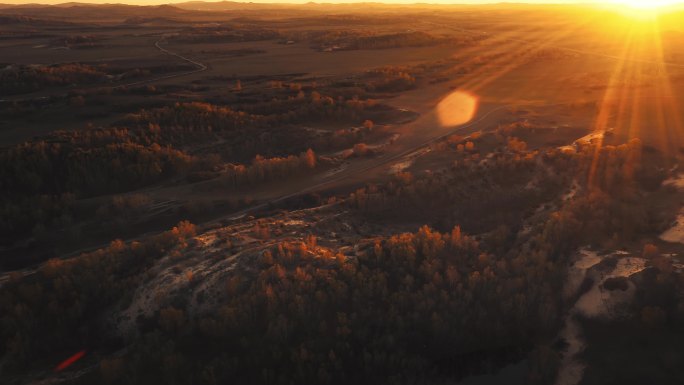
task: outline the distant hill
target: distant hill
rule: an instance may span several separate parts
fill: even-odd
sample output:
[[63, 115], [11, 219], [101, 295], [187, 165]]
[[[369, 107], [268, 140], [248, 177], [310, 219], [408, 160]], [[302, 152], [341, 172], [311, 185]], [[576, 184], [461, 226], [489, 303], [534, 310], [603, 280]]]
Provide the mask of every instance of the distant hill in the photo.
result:
[[321, 11], [340, 11], [345, 12], [361, 8], [364, 10], [386, 10], [412, 8], [415, 9], [434, 7], [430, 4], [392, 4], [372, 2], [354, 3], [322, 3], [310, 2], [302, 4], [286, 3], [261, 3], [226, 1], [211, 2], [199, 1], [187, 1], [189, 2], [177, 3], [172, 4], [176, 7], [189, 10], [216, 11], [243, 11], [265, 9], [287, 9], [298, 10]]
[[60, 26], [73, 25], [75, 24], [66, 21], [58, 20], [53, 20], [41, 19], [27, 16], [15, 15], [0, 15], [0, 25], [23, 25], [46, 26]]
[[[108, 21], [121, 22], [141, 20], [153, 20], [169, 22], [176, 22], [193, 16], [205, 20], [224, 18], [228, 12], [232, 17], [251, 17], [268, 16], [288, 17], [301, 16], [302, 12], [313, 14], [346, 14], [362, 11], [366, 13], [392, 13], [412, 11], [421, 12], [432, 12], [468, 10], [478, 10], [486, 12], [491, 9], [499, 11], [506, 9], [523, 12], [535, 9], [556, 11], [560, 8], [573, 9], [579, 12], [585, 12], [588, 8], [584, 5], [576, 3], [562, 4], [499, 3], [469, 4], [465, 0], [466, 4], [432, 4], [428, 3], [394, 4], [372, 2], [356, 3], [322, 3], [310, 2], [302, 4], [280, 3], [260, 3], [229, 1], [208, 2], [204, 1], [190, 1], [164, 5], [142, 6], [123, 4], [95, 4], [72, 2], [53, 5], [37, 4], [0, 4], [0, 15], [26, 16], [31, 18], [69, 21], [75, 19], [91, 21]], [[661, 19], [674, 26], [680, 24], [684, 5], [669, 6], [670, 13], [662, 15]]]
[[5, 15], [24, 16], [36, 18], [46, 18], [67, 21], [71, 19], [85, 19], [95, 21], [120, 21], [129, 19], [133, 17], [148, 18], [173, 18], [193, 13], [191, 11], [185, 10], [171, 5], [149, 6], [140, 6], [121, 4], [101, 4], [65, 3], [56, 5], [45, 5], [37, 4], [15, 5], [0, 4], [0, 14]]
[[144, 25], [148, 26], [153, 25], [161, 25], [180, 24], [184, 24], [183, 20], [172, 19], [174, 18], [158, 17], [146, 17], [136, 16], [131, 18], [124, 20], [123, 24], [136, 25]]
[[268, 3], [252, 3], [229, 1], [210, 2], [200, 1], [188, 1], [190, 2], [175, 3], [174, 6], [182, 9], [191, 10], [214, 11], [248, 10], [264, 9], [285, 8], [291, 9], [296, 8], [307, 8], [307, 4]]

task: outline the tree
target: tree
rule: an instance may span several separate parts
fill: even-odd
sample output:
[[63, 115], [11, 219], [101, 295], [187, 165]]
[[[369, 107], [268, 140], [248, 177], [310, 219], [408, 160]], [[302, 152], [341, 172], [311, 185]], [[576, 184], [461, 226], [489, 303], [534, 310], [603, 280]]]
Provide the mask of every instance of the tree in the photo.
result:
[[465, 150], [469, 151], [473, 151], [475, 146], [473, 142], [471, 141], [469, 141], [465, 143]]
[[177, 226], [172, 229], [172, 233], [180, 239], [185, 239], [193, 237], [196, 235], [196, 226], [188, 221], [180, 221]]
[[508, 139], [508, 143], [507, 144], [509, 149], [513, 151], [521, 152], [526, 150], [527, 146], [527, 143], [515, 137], [512, 137]]
[[313, 150], [309, 148], [305, 153], [304, 156], [304, 162], [307, 168], [312, 169], [316, 167], [316, 156]]
[[652, 259], [658, 256], [659, 256], [659, 251], [658, 247], [650, 243], [648, 243], [644, 245], [642, 256], [648, 259]]
[[368, 146], [364, 143], [356, 143], [353, 147], [353, 151], [354, 155], [358, 156], [362, 156], [366, 155], [369, 151], [369, 150]]

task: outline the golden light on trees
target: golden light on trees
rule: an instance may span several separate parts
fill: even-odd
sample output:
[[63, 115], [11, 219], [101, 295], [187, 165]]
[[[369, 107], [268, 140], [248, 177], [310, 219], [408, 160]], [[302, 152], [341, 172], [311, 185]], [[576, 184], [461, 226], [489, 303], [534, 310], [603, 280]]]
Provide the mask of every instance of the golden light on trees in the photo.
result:
[[[671, 72], [680, 73], [684, 65], [669, 58], [663, 44], [663, 36], [667, 30], [656, 17], [651, 20], [642, 18], [626, 24], [621, 40], [621, 48], [619, 53], [614, 56], [615, 62], [598, 107], [593, 128], [598, 133], [607, 132], [611, 127], [615, 129], [614, 135], [623, 140], [638, 138], [656, 146], [668, 154], [675, 154], [684, 141], [682, 133], [684, 127], [680, 119], [681, 93], [673, 87]], [[589, 183], [596, 183], [596, 167], [600, 157], [598, 151], [603, 140], [603, 135], [599, 135], [599, 143], [590, 175]]]
[[[455, 48], [452, 55], [455, 63], [449, 69], [457, 78], [459, 90], [469, 90], [470, 94], [458, 91], [448, 95], [437, 105], [436, 116], [442, 126], [458, 125], [468, 121], [478, 104], [494, 101], [501, 104], [520, 105], [549, 110], [560, 104], [569, 111], [568, 120], [581, 115], [582, 104], [576, 104], [579, 99], [588, 108], [591, 121], [584, 124], [594, 132], [596, 148], [595, 161], [589, 176], [589, 184], [599, 182], [596, 168], [600, 162], [599, 150], [602, 146], [629, 142], [635, 139], [675, 156], [684, 145], [684, 123], [681, 116], [684, 94], [678, 83], [684, 74], [681, 48], [681, 7], [672, 0], [607, 0], [596, 4], [596, 9], [576, 14], [571, 23], [559, 23], [555, 29], [487, 31], [483, 41], [472, 46]], [[457, 26], [435, 23], [441, 28], [462, 32]], [[552, 87], [561, 79], [565, 87]], [[481, 100], [471, 99], [473, 94], [481, 95]]]

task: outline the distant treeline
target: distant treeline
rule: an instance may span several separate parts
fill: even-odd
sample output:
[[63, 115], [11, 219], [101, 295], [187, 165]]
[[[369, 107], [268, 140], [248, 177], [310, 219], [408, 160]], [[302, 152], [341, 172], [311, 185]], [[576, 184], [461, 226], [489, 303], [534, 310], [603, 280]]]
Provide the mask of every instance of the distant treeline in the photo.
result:
[[[26, 93], [40, 90], [47, 87], [58, 87], [109, 84], [118, 81], [152, 75], [150, 74], [187, 70], [193, 67], [183, 64], [160, 65], [141, 68], [130, 68], [111, 66], [104, 64], [96, 66], [76, 63], [71, 64], [64, 64], [33, 66], [12, 66], [0, 70], [0, 94], [8, 95]], [[79, 38], [73, 38], [79, 42]]]
[[291, 34], [290, 38], [296, 40], [307, 40], [312, 44], [312, 48], [319, 50], [352, 50], [375, 49], [383, 49], [409, 47], [418, 47], [442, 44], [461, 45], [471, 45], [482, 39], [473, 35], [455, 36], [437, 36], [421, 31], [410, 31], [386, 34], [379, 34], [369, 31], [332, 30], [334, 31], [310, 31]]
[[276, 39], [281, 36], [279, 32], [275, 30], [262, 28], [250, 27], [237, 25], [235, 26], [223, 26], [196, 28], [192, 28], [181, 31], [178, 35], [170, 37], [170, 40], [182, 43], [215, 43], [238, 42], [269, 40]]
[[59, 86], [63, 86], [75, 84], [84, 84], [103, 83], [107, 81], [108, 77], [101, 67], [79, 64], [60, 64], [52, 66], [16, 66], [0, 70], [0, 90], [2, 94], [15, 94], [35, 91], [45, 87]]

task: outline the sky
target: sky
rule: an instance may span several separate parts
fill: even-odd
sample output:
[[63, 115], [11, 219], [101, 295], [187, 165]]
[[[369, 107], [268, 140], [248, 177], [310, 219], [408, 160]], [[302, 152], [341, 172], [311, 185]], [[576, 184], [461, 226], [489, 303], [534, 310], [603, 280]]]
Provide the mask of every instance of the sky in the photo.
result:
[[[419, 3], [444, 4], [486, 4], [507, 2], [512, 3], [540, 3], [544, 4], [573, 3], [610, 2], [614, 0], [508, 0], [315, 0], [315, 2], [322, 3], [354, 3], [363, 2], [396, 3], [404, 4]], [[190, 0], [0, 0], [0, 4], [59, 4], [73, 1], [76, 2], [100, 4], [111, 3], [120, 3], [142, 5], [168, 4], [185, 2]], [[270, 3], [306, 3], [313, 0], [259, 0], [245, 1], [235, 0], [239, 2]], [[212, 2], [211, 0], [206, 2]]]
[[[310, 1], [314, 1], [320, 3], [349, 3], [370, 2], [402, 4], [413, 4], [417, 3], [430, 4], [480, 4], [503, 3], [526, 3], [549, 4], [587, 3], [602, 4], [618, 4], [642, 8], [657, 7], [674, 3], [680, 3], [684, 4], [684, 0], [254, 0], [250, 1], [242, 0], [236, 0], [242, 2], [294, 4], [292, 3], [306, 3]], [[72, 1], [76, 2], [102, 4], [111, 3], [121, 3], [139, 5], [154, 5], [179, 3], [189, 1], [187, 0], [0, 0], [0, 4], [58, 4]], [[221, 0], [209, 0], [208, 2], [217, 1]]]

